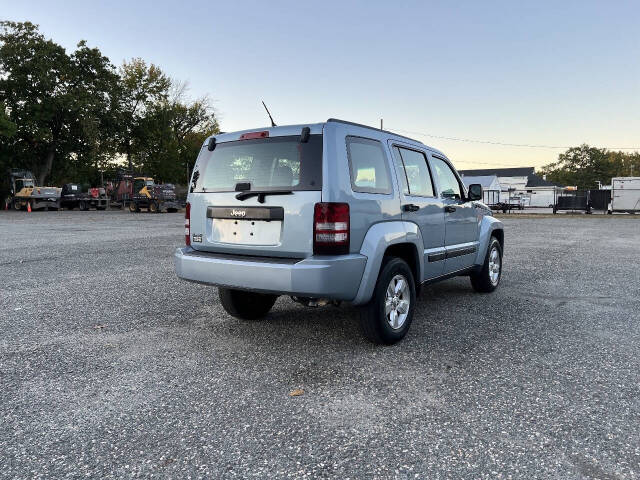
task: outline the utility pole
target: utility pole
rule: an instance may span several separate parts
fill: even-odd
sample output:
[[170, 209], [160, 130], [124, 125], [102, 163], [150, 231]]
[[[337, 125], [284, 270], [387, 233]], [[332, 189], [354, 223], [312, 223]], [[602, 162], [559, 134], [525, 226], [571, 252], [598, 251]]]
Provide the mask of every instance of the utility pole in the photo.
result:
[[383, 120], [381, 117], [380, 122], [380, 130], [383, 130]]

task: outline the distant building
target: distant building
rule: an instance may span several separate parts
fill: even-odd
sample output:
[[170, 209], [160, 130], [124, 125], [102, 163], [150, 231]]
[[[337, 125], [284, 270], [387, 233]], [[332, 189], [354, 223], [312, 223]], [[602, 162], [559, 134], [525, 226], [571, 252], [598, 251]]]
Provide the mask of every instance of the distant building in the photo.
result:
[[467, 184], [466, 177], [496, 176], [500, 185], [501, 195], [501, 201], [508, 201], [508, 198], [518, 194], [524, 201], [525, 206], [540, 207], [548, 207], [554, 205], [556, 196], [562, 191], [563, 187], [547, 180], [545, 178], [535, 174], [535, 167], [519, 167], [515, 168], [481, 169], [461, 170], [459, 172], [463, 177], [463, 181]]
[[488, 205], [495, 205], [500, 202], [501, 186], [497, 176], [495, 175], [471, 176], [463, 175], [462, 180], [467, 188], [472, 184], [481, 184], [483, 191], [483, 202]]

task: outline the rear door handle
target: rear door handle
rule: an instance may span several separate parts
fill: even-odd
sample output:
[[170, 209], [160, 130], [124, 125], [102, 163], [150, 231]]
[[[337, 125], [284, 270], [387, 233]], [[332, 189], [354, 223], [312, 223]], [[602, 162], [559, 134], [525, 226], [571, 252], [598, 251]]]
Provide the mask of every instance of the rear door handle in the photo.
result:
[[456, 207], [451, 205], [448, 205], [444, 207], [444, 211], [447, 213], [452, 213], [456, 211]]
[[418, 211], [420, 207], [414, 204], [406, 204], [402, 206], [403, 211], [409, 212], [413, 212]]

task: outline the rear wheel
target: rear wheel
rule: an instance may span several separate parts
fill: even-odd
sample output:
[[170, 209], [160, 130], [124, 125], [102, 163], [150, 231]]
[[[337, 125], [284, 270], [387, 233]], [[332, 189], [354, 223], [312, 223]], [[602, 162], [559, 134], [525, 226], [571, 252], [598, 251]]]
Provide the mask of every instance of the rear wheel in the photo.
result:
[[159, 212], [159, 208], [157, 202], [153, 201], [151, 201], [148, 208], [149, 212], [153, 213], [157, 213]]
[[137, 204], [137, 203], [132, 201], [132, 202], [129, 203], [129, 208], [130, 212], [135, 213], [139, 212], [139, 208]]
[[482, 269], [478, 272], [474, 273], [470, 276], [471, 284], [475, 291], [483, 293], [489, 293], [494, 291], [498, 286], [501, 278], [502, 266], [502, 250], [499, 242], [495, 237], [491, 237]]
[[224, 288], [220, 287], [218, 290], [221, 303], [226, 312], [233, 317], [245, 320], [256, 320], [265, 317], [273, 306], [277, 298], [277, 295], [263, 294], [247, 291]]
[[17, 211], [20, 211], [22, 208], [23, 204], [20, 202], [16, 200], [14, 200], [13, 203], [13, 209]]
[[359, 312], [361, 328], [365, 336], [372, 342], [378, 344], [393, 344], [403, 339], [410, 327], [416, 302], [415, 282], [411, 270], [406, 262], [400, 258], [385, 257], [374, 291], [373, 296], [369, 303], [361, 308]]

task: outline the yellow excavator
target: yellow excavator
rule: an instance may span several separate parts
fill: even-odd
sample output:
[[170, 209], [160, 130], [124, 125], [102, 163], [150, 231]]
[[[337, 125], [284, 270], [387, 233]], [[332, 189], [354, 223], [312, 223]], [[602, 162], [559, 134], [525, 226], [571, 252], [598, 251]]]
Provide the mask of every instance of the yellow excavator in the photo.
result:
[[171, 184], [155, 184], [153, 178], [149, 177], [134, 177], [133, 179], [131, 200], [129, 204], [129, 208], [131, 212], [139, 212], [141, 208], [145, 208], [152, 213], [156, 213], [164, 211], [173, 212], [177, 211], [181, 207], [176, 199], [175, 187]]
[[10, 203], [13, 209], [18, 210], [27, 209], [29, 205], [33, 210], [43, 208], [47, 210], [50, 208], [59, 209], [60, 205], [61, 188], [55, 187], [40, 187], [36, 185], [33, 173], [27, 170], [11, 169], [9, 173], [10, 187], [10, 195], [6, 203]]

